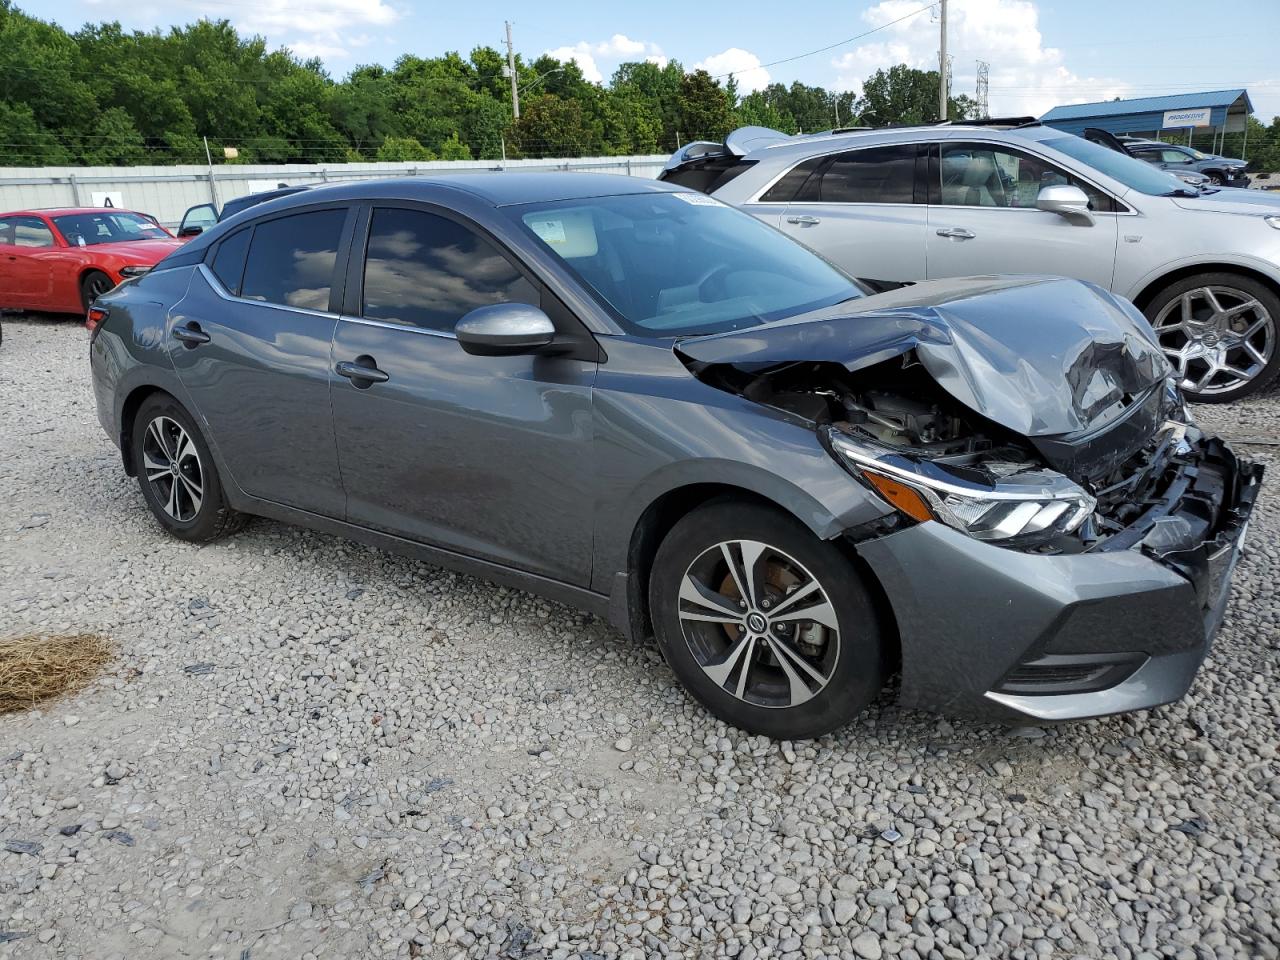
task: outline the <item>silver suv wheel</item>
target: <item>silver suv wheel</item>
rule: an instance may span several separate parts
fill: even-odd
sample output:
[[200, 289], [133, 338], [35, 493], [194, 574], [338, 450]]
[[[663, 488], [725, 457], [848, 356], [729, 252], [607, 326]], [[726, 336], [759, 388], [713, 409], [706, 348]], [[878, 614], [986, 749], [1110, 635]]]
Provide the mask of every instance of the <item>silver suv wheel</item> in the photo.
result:
[[1200, 396], [1212, 396], [1233, 392], [1248, 384], [1264, 371], [1276, 351], [1276, 319], [1259, 299], [1246, 290], [1214, 283], [1189, 289], [1172, 299], [1160, 309], [1152, 324], [1160, 344], [1174, 367], [1183, 391]]

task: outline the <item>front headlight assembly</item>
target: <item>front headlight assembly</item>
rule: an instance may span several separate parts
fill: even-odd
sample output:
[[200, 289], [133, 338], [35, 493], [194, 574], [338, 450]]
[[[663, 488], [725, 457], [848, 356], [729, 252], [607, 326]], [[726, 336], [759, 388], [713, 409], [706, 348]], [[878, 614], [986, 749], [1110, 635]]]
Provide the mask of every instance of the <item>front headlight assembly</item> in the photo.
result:
[[831, 448], [850, 470], [897, 510], [917, 521], [935, 520], [977, 539], [1008, 547], [1032, 548], [1078, 529], [1095, 511], [1096, 499], [1063, 474], [1021, 463], [985, 462], [980, 469], [949, 470], [931, 461], [864, 444], [833, 430], [828, 433]]

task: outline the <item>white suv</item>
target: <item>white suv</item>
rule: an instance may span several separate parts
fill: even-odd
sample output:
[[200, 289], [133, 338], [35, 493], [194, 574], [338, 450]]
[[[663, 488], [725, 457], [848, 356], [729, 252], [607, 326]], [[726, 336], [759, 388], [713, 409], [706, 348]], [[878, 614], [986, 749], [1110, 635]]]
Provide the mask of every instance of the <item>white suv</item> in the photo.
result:
[[1280, 198], [1242, 189], [1194, 190], [1150, 165], [1074, 135], [1034, 123], [1009, 128], [960, 124], [791, 137], [761, 128], [738, 129], [721, 144], [691, 143], [671, 158], [661, 178], [696, 187], [767, 221], [877, 288], [936, 278], [983, 274], [1059, 274], [1090, 281], [1131, 299], [1148, 316], [1187, 393], [1202, 401], [1228, 401], [1263, 389], [1280, 375]]

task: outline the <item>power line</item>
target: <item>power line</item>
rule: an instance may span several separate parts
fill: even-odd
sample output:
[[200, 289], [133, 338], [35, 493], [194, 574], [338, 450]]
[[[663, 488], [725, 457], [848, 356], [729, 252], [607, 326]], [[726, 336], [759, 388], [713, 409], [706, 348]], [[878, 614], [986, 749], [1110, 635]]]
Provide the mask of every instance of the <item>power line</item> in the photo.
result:
[[[750, 69], [761, 69], [792, 62], [834, 49], [859, 40], [932, 9], [936, 4], [931, 3], [894, 20], [888, 22], [865, 32], [811, 51], [761, 64]], [[711, 76], [712, 79], [720, 79], [735, 75], [745, 71], [739, 70]]]

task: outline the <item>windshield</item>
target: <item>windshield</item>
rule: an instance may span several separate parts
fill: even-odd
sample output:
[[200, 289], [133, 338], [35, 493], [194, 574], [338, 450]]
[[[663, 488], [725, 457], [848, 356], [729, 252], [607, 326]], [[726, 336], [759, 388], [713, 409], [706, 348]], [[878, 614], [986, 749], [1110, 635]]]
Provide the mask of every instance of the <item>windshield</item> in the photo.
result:
[[67, 242], [74, 246], [89, 246], [98, 244], [153, 239], [168, 239], [172, 236], [156, 223], [138, 214], [118, 211], [95, 212], [54, 217], [53, 221]]
[[1044, 140], [1043, 144], [1086, 164], [1108, 176], [1141, 193], [1154, 196], [1163, 196], [1186, 191], [1186, 187], [1171, 175], [1147, 163], [1098, 144], [1072, 135]]
[[682, 192], [633, 194], [508, 207], [527, 232], [563, 260], [630, 333], [666, 337], [713, 333], [757, 325], [865, 295], [865, 290], [826, 261], [765, 224], [706, 195]]

